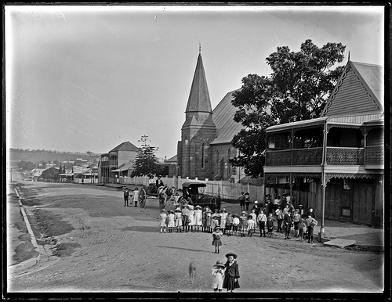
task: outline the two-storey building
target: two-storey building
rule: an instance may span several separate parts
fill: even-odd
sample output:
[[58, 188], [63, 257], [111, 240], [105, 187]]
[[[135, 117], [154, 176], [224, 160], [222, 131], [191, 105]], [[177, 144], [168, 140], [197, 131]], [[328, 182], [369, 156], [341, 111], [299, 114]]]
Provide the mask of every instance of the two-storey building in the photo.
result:
[[383, 70], [381, 66], [348, 61], [342, 75], [328, 101], [321, 117], [312, 119], [277, 125], [267, 128], [267, 139], [266, 162], [264, 169], [265, 191], [273, 196], [289, 193], [293, 197], [296, 204], [302, 204], [305, 208], [314, 207], [318, 219], [324, 219], [343, 220], [371, 225], [382, 225], [384, 194], [384, 120], [383, 97]]
[[133, 163], [136, 158], [139, 148], [128, 141], [122, 143], [111, 150], [107, 153], [101, 154], [98, 171], [98, 177], [100, 183], [117, 183], [120, 176], [130, 176], [133, 169]]

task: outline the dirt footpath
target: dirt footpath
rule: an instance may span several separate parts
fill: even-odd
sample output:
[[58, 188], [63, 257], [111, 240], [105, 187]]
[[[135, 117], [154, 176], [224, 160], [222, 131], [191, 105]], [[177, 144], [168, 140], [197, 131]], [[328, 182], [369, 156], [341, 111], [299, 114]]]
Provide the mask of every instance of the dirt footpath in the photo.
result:
[[[30, 213], [36, 216], [34, 224], [42, 244], [51, 244], [44, 238], [52, 238], [53, 257], [40, 263], [21, 274], [11, 277], [8, 283], [9, 291], [157, 291], [211, 291], [211, 267], [218, 260], [225, 261], [225, 253], [232, 251], [238, 255], [241, 291], [299, 291], [334, 291], [379, 292], [383, 291], [383, 255], [378, 253], [359, 252], [327, 247], [317, 244], [313, 245], [293, 239], [249, 237], [222, 237], [223, 245], [220, 254], [214, 254], [211, 233], [159, 233], [159, 212], [157, 200], [148, 200], [145, 208], [123, 207], [122, 191], [89, 185], [64, 184], [26, 183], [22, 188], [25, 204]], [[188, 277], [188, 265], [192, 260], [197, 266], [196, 278], [192, 283]]]

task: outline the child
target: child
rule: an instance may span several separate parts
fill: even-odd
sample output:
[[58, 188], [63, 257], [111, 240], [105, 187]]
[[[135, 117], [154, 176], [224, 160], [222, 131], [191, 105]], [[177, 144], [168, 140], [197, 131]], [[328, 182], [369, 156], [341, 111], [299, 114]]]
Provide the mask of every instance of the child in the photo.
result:
[[260, 213], [257, 218], [257, 222], [259, 227], [260, 235], [261, 238], [262, 234], [265, 238], [266, 236], [265, 228], [267, 220], [267, 216], [264, 214], [263, 210], [260, 210]]
[[206, 208], [205, 206], [202, 210], [202, 232], [205, 232], [206, 230]]
[[238, 227], [240, 223], [240, 221], [238, 215], [234, 214], [233, 215], [233, 221], [232, 226], [233, 230], [233, 234], [238, 234]]
[[216, 227], [214, 230], [213, 234], [212, 232], [213, 239], [212, 244], [215, 248], [215, 253], [219, 253], [219, 246], [223, 245], [222, 244], [221, 237], [223, 234], [219, 227]]
[[212, 221], [211, 213], [212, 213], [209, 207], [207, 207], [206, 212], [206, 228], [207, 232], [211, 233], [212, 232], [211, 225], [211, 219]]
[[251, 237], [252, 237], [253, 233], [255, 229], [255, 221], [253, 219], [252, 215], [248, 215], [247, 226], [248, 236]]
[[290, 233], [292, 225], [292, 218], [287, 209], [285, 212], [284, 210], [284, 223], [285, 235], [285, 239], [290, 239]]
[[241, 216], [240, 217], [240, 226], [239, 226], [241, 234], [241, 237], [245, 237], [245, 233], [247, 228], [247, 218], [246, 213], [247, 212], [243, 211]]
[[308, 239], [308, 243], [312, 243], [313, 245], [313, 235], [314, 227], [317, 225], [317, 221], [310, 215], [312, 214], [308, 214], [308, 217], [305, 222], [307, 227]]
[[189, 221], [188, 228], [189, 231], [189, 227], [191, 232], [194, 232], [195, 220], [194, 211], [194, 207], [192, 205], [188, 205], [189, 210], [188, 215]]
[[225, 209], [222, 209], [221, 213], [220, 214], [220, 227], [223, 231], [223, 234], [225, 234], [226, 221], [227, 217], [227, 213]]
[[282, 210], [279, 207], [275, 212], [277, 219], [278, 225], [277, 232], [283, 232], [282, 226], [283, 216], [284, 218]]
[[273, 229], [274, 227], [274, 223], [272, 213], [273, 212], [269, 213], [269, 215], [267, 219], [267, 225], [268, 237], [271, 238], [272, 236]]
[[166, 232], [166, 221], [167, 215], [165, 209], [162, 209], [160, 215], [161, 219], [160, 224], [160, 232], [163, 233], [161, 232]]
[[187, 227], [188, 221], [187, 223], [188, 215], [188, 209], [187, 205], [183, 205], [182, 208], [182, 224], [184, 233], [186, 230], [187, 232]]
[[228, 213], [226, 221], [226, 227], [225, 225], [226, 231], [226, 235], [229, 236], [231, 235], [232, 230], [232, 226], [233, 218], [231, 214], [229, 213]]
[[222, 291], [224, 274], [224, 270], [225, 266], [222, 262], [218, 261], [217, 261], [215, 265], [213, 266], [212, 273], [213, 278], [212, 282], [212, 286], [215, 292], [219, 291], [220, 292]]
[[173, 211], [169, 210], [168, 213], [167, 217], [168, 219], [168, 229], [170, 233], [174, 231], [173, 230], [175, 226], [175, 221], [174, 223], [175, 216]]
[[211, 218], [211, 229], [214, 230], [215, 230], [215, 228], [219, 226], [219, 224], [218, 215], [214, 214], [213, 214]]
[[305, 219], [301, 218], [298, 225], [298, 229], [299, 235], [301, 242], [302, 242], [304, 238], [306, 225], [305, 223]]
[[195, 208], [194, 214], [195, 218], [195, 228], [198, 233], [202, 224], [202, 210], [201, 206], [197, 205]]
[[255, 223], [253, 224], [255, 225], [254, 232], [256, 230], [256, 221], [257, 215], [255, 211], [255, 209], [252, 209], [250, 214], [252, 217], [252, 219]]
[[293, 216], [294, 230], [295, 232], [294, 237], [298, 237], [299, 235], [299, 223], [301, 219], [301, 215], [299, 213], [298, 209], [296, 209]]
[[181, 232], [182, 222], [182, 213], [180, 208], [176, 208], [175, 213], [175, 224], [176, 230], [177, 232]]

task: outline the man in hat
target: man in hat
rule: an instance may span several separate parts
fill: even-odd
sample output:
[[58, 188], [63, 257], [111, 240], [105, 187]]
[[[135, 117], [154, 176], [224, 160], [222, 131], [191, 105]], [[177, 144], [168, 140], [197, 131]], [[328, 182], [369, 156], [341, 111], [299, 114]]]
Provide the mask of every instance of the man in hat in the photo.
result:
[[212, 273], [212, 286], [215, 292], [219, 291], [220, 292], [222, 291], [223, 285], [224, 272], [225, 264], [218, 260], [213, 266]]
[[248, 211], [249, 211], [250, 199], [250, 195], [247, 191], [244, 195], [245, 197], [245, 210]]
[[238, 280], [240, 277], [238, 264], [236, 260], [237, 259], [237, 255], [233, 253], [229, 253], [225, 255], [228, 260], [227, 261], [225, 265], [225, 275], [223, 284], [223, 288], [226, 288], [228, 292], [229, 291], [231, 292], [235, 289], [240, 287], [239, 284]]
[[124, 208], [125, 206], [127, 207], [129, 206], [128, 201], [129, 203], [129, 191], [127, 187], [125, 187], [123, 188], [124, 192]]

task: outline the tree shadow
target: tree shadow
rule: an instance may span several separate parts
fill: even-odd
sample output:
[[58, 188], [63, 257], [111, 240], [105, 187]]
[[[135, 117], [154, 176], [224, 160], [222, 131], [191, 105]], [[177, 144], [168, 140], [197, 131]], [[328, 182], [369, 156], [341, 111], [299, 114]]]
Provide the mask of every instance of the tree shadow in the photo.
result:
[[167, 246], [156, 246], [159, 247], [173, 249], [184, 250], [188, 251], [199, 252], [210, 253], [210, 251], [195, 249], [191, 249], [179, 247]]

